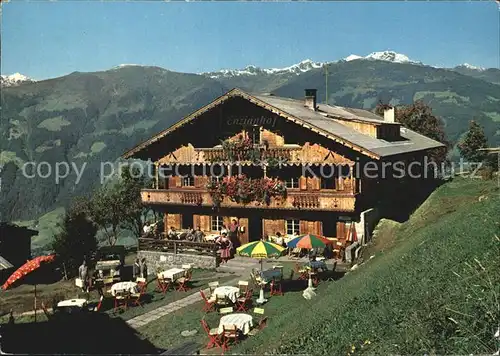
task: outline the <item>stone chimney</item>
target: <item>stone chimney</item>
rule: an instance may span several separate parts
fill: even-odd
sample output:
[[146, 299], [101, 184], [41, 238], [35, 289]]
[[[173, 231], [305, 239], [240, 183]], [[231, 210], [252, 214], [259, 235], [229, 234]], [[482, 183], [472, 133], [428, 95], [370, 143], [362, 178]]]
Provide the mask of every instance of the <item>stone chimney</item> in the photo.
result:
[[317, 99], [316, 95], [317, 93], [317, 89], [305, 89], [305, 106], [312, 110], [316, 111]]
[[384, 110], [384, 121], [388, 123], [395, 123], [395, 108], [393, 107], [389, 107]]

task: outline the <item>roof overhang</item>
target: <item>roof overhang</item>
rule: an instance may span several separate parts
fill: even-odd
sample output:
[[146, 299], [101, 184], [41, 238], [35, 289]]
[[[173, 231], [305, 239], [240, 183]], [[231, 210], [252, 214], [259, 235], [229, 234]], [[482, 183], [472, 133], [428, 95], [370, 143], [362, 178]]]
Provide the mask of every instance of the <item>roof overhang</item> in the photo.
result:
[[121, 157], [125, 159], [134, 158], [135, 155], [147, 147], [163, 138], [177, 129], [187, 124], [208, 111], [216, 107], [233, 97], [241, 97], [258, 106], [266, 109], [271, 112], [327, 138], [333, 141], [338, 142], [345, 146], [361, 153], [373, 159], [379, 160], [381, 157], [375, 153], [351, 142], [343, 138], [333, 134], [284, 111], [265, 102], [237, 88], [234, 88], [225, 94], [219, 97], [207, 105], [192, 113], [158, 134], [128, 151]]

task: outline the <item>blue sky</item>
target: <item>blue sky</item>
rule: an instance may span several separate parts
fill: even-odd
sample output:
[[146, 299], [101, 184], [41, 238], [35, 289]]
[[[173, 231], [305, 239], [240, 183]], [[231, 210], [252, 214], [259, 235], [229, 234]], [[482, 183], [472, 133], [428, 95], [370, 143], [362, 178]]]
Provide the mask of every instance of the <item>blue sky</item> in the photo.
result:
[[317, 61], [333, 61], [353, 54], [366, 55], [374, 51], [393, 50], [430, 65], [451, 66], [465, 62], [486, 67], [499, 67], [499, 8], [494, 2], [324, 2], [188, 2], [107, 2], [59, 1], [27, 2], [13, 0], [2, 5], [2, 75], [19, 72], [37, 79], [59, 76], [75, 71], [89, 71], [104, 70], [123, 63], [132, 64], [155, 65], [181, 72], [200, 72], [228, 68], [241, 68], [251, 64], [263, 67], [284, 67], [308, 58]]

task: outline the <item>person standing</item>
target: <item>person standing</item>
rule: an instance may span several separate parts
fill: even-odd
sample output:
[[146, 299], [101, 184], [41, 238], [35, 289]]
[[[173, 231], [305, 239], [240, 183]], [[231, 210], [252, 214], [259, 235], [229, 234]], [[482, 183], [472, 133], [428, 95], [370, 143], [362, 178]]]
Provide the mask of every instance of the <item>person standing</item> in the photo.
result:
[[239, 247], [239, 241], [238, 237], [239, 227], [240, 227], [237, 220], [236, 219], [232, 219], [232, 221], [229, 227], [229, 238], [235, 248]]
[[85, 259], [82, 264], [79, 268], [79, 278], [81, 279], [82, 283], [82, 291], [84, 292], [88, 292], [87, 280], [88, 278], [88, 269]]
[[231, 254], [233, 246], [233, 245], [229, 238], [228, 238], [226, 233], [225, 232], [222, 236], [220, 244], [221, 248], [221, 258], [223, 263], [227, 263], [227, 261], [231, 258]]
[[133, 277], [134, 279], [141, 276], [141, 271], [140, 262], [138, 258], [137, 257], [133, 265]]
[[142, 258], [140, 265], [140, 273], [142, 277], [143, 278], [147, 280], [148, 276], [148, 272], [147, 267], [146, 258]]

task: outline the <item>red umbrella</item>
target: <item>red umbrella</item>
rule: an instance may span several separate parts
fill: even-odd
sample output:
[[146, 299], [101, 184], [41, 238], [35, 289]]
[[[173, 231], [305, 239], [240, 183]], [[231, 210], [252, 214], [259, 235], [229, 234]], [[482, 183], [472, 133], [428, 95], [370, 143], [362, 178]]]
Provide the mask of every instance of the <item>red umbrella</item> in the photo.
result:
[[[41, 256], [37, 257], [27, 262], [15, 271], [7, 280], [2, 287], [5, 290], [9, 288], [14, 283], [20, 279], [33, 271], [37, 269], [44, 263], [48, 263], [54, 261], [56, 255], [52, 254], [53, 255]], [[36, 283], [34, 289], [34, 313], [35, 311], [34, 318], [36, 323], [37, 296], [36, 298]]]
[[358, 241], [357, 234], [355, 226], [355, 222], [351, 223], [350, 230], [348, 238], [348, 241], [353, 242], [354, 242]]
[[56, 255], [52, 255], [44, 256], [40, 256], [33, 259], [27, 262], [15, 271], [7, 280], [2, 287], [4, 290], [8, 289], [12, 284], [23, 277], [41, 266], [42, 263], [46, 263], [54, 261]]

